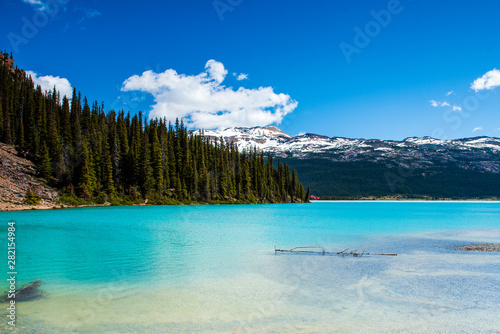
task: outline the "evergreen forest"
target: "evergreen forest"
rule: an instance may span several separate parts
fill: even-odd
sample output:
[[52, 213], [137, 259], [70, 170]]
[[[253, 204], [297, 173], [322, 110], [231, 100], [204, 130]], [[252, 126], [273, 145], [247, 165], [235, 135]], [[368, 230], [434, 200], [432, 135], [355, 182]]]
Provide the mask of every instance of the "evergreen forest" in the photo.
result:
[[61, 96], [56, 87], [51, 91], [45, 92], [28, 77], [25, 71], [15, 68], [12, 55], [0, 52], [0, 141], [14, 145], [21, 154], [34, 162], [37, 167], [38, 176], [59, 190], [61, 201], [72, 204], [109, 202], [116, 205], [145, 202], [159, 204], [194, 203], [255, 203], [308, 202], [310, 190], [305, 191], [295, 170], [291, 170], [288, 164], [274, 161], [271, 156], [255, 150], [240, 152], [235, 145], [219, 140], [211, 141], [203, 136], [203, 131], [189, 131], [182, 121], [176, 120], [173, 124], [165, 119], [148, 119], [140, 112], [133, 114], [124, 111], [106, 110], [98, 101], [91, 102], [74, 88], [71, 97]]

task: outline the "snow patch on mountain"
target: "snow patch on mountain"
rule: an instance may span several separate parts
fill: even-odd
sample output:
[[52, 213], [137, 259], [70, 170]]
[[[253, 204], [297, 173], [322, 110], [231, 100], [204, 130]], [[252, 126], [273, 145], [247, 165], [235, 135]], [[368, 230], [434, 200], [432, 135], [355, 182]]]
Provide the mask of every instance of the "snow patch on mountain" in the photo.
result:
[[241, 150], [247, 150], [255, 148], [266, 152], [283, 153], [288, 152], [293, 154], [310, 153], [345, 152], [355, 150], [359, 153], [380, 152], [391, 152], [405, 148], [416, 148], [430, 150], [450, 149], [467, 151], [471, 150], [491, 150], [500, 153], [500, 138], [480, 137], [450, 140], [444, 140], [427, 137], [410, 137], [401, 141], [368, 139], [354, 139], [339, 137], [330, 137], [314, 134], [302, 134], [294, 137], [287, 134], [275, 126], [247, 128], [236, 127], [219, 130], [205, 131], [204, 135], [213, 139], [222, 137], [225, 141], [234, 143]]

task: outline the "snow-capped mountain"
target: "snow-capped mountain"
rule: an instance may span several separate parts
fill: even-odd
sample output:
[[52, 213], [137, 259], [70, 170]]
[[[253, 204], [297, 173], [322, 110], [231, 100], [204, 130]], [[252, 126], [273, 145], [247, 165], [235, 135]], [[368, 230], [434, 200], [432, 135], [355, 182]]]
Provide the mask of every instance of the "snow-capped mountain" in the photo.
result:
[[226, 142], [233, 142], [241, 150], [257, 149], [266, 152], [270, 152], [277, 157], [306, 159], [311, 158], [324, 158], [334, 161], [364, 161], [381, 162], [391, 166], [400, 166], [416, 168], [423, 168], [433, 165], [451, 163], [465, 169], [476, 169], [487, 172], [500, 173], [500, 139], [491, 137], [480, 137], [450, 140], [441, 140], [428, 137], [419, 138], [415, 137], [410, 137], [401, 141], [370, 139], [353, 139], [338, 137], [329, 137], [313, 134], [305, 134], [292, 137], [274, 126], [245, 128], [234, 127], [223, 130], [205, 131], [204, 136], [214, 139], [223, 137]]

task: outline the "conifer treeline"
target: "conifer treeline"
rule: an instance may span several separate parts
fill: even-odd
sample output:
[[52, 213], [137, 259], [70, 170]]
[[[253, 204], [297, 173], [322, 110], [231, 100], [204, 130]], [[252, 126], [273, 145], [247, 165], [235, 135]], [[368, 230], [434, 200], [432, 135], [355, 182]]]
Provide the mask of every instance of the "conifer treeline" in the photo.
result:
[[7, 64], [8, 55], [0, 53], [4, 61], [0, 61], [0, 137], [3, 142], [13, 144], [37, 163], [39, 174], [66, 194], [90, 200], [97, 198], [125, 198], [130, 200], [147, 199], [157, 203], [177, 201], [236, 201], [257, 203], [274, 202], [295, 202], [307, 200], [303, 186], [299, 181], [295, 170], [291, 171], [288, 165], [279, 163], [275, 169], [271, 155], [265, 159], [264, 154], [255, 150], [248, 152], [239, 152], [236, 146], [219, 141], [211, 142], [199, 133], [189, 133], [184, 125], [178, 121], [173, 125], [162, 119], [146, 120], [141, 113], [132, 116], [128, 113], [111, 111], [105, 113], [104, 106], [95, 102], [91, 104], [74, 89], [71, 102], [65, 96], [61, 99], [58, 90], [44, 93], [39, 86], [35, 88], [31, 79], [21, 70], [12, 70]]

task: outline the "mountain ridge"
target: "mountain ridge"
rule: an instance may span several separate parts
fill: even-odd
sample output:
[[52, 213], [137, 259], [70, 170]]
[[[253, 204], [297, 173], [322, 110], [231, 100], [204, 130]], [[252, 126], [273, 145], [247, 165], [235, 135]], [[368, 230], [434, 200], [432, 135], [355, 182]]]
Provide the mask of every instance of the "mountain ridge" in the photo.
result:
[[484, 136], [478, 136], [467, 138], [445, 140], [428, 137], [408, 137], [402, 140], [392, 140], [337, 137], [329, 137], [312, 133], [295, 136], [291, 136], [274, 126], [269, 127], [254, 127], [250, 128], [234, 127], [221, 130], [204, 131], [204, 136], [214, 139], [223, 138], [226, 142], [235, 144], [241, 150], [251, 150], [255, 148], [281, 158], [295, 158], [299, 159], [324, 158], [336, 161], [394, 161], [399, 159], [399, 165], [411, 164], [415, 167], [421, 167], [429, 162], [440, 158], [447, 161], [454, 161], [462, 165], [471, 167], [471, 162], [476, 167], [487, 169], [484, 162], [488, 160], [490, 167], [500, 174], [500, 138]]
[[336, 137], [329, 137], [315, 134], [287, 135], [276, 127], [255, 127], [250, 130], [246, 128], [231, 128], [217, 131], [205, 131], [204, 135], [214, 140], [222, 138], [227, 142], [232, 142], [241, 150], [259, 150], [267, 152], [296, 169], [304, 183], [310, 185], [314, 195], [342, 199], [399, 197], [408, 198], [430, 198], [434, 199], [451, 198], [461, 199], [468, 198], [494, 198], [500, 195], [500, 138], [484, 136], [446, 140], [429, 137], [408, 137], [402, 140], [391, 140]]
[[440, 139], [429, 136], [425, 136], [421, 137], [417, 136], [408, 136], [401, 140], [391, 139], [369, 138], [356, 138], [341, 136], [334, 136], [330, 137], [328, 136], [310, 132], [301, 134], [294, 136], [287, 134], [276, 126], [273, 125], [269, 126], [241, 127], [230, 127], [220, 130], [203, 130], [204, 135], [209, 137], [218, 138], [222, 137], [227, 138], [229, 137], [224, 134], [230, 132], [237, 133], [239, 130], [242, 134], [251, 130], [268, 130], [283, 134], [283, 137], [288, 138], [309, 137], [313, 137], [329, 139], [341, 139], [365, 141], [399, 142], [409, 141], [410, 139], [431, 140], [442, 142], [448, 142], [472, 140], [484, 139], [485, 138], [492, 139], [500, 141], [500, 137], [484, 136], [467, 137], [451, 139]]

